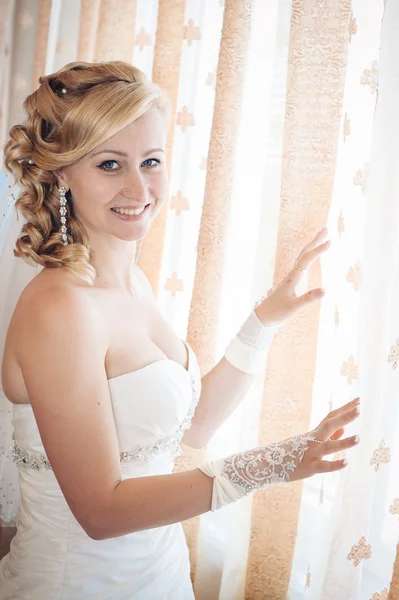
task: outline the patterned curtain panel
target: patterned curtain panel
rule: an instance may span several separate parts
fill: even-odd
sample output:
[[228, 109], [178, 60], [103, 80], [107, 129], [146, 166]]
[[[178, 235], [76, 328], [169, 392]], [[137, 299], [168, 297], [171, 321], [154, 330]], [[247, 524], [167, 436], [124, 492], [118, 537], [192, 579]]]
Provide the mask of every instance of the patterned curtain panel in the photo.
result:
[[254, 303], [289, 271], [300, 249], [327, 223], [334, 243], [330, 252], [310, 271], [306, 285], [327, 287], [327, 294], [321, 305], [312, 305], [285, 324], [276, 336], [263, 374], [258, 376], [242, 404], [202, 451], [185, 449], [175, 469], [189, 469], [204, 460], [307, 431], [332, 409], [360, 394], [362, 413], [355, 429], [362, 442], [350, 455], [347, 470], [260, 492], [253, 497], [184, 524], [190, 551], [197, 600], [397, 600], [399, 596], [399, 300], [399, 0], [183, 0], [0, 0], [0, 136], [3, 145], [10, 127], [22, 118], [22, 100], [38, 85], [38, 77], [75, 60], [92, 61], [125, 60], [137, 66], [164, 89], [172, 102], [172, 117], [166, 142], [171, 194], [143, 244], [139, 263], [149, 279], [164, 315], [180, 336], [188, 339], [197, 354], [203, 376], [212, 368]]

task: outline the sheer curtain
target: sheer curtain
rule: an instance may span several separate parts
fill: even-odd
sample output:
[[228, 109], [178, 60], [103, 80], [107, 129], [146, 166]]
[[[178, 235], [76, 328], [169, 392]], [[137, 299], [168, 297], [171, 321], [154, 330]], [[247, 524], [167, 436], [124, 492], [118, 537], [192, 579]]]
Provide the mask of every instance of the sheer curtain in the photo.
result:
[[265, 491], [235, 505], [184, 524], [192, 559], [192, 574], [197, 600], [261, 600], [298, 599], [375, 600], [398, 597], [392, 577], [399, 526], [399, 418], [395, 393], [398, 389], [399, 335], [397, 257], [398, 225], [398, 64], [399, 0], [262, 0], [0, 0], [0, 133], [3, 144], [9, 127], [22, 118], [21, 102], [36, 85], [38, 77], [74, 60], [128, 60], [163, 87], [172, 101], [172, 119], [168, 133], [167, 156], [170, 174], [170, 199], [144, 243], [139, 261], [156, 293], [162, 312], [181, 337], [187, 336], [197, 354], [203, 375], [213, 366], [257, 298], [278, 282], [292, 265], [300, 248], [327, 222], [334, 242], [331, 252], [310, 272], [308, 286], [322, 282], [328, 293], [322, 304], [296, 316], [280, 330], [270, 351], [264, 375], [259, 375], [244, 401], [203, 452], [185, 449], [176, 469], [192, 467], [207, 455], [213, 457], [305, 431], [331, 409], [360, 394], [363, 414], [356, 428], [362, 439], [345, 472]]
[[[361, 437], [361, 445], [351, 456], [347, 472], [333, 476], [316, 477], [304, 484], [292, 572], [288, 597], [316, 599], [356, 598], [377, 600], [387, 598], [399, 532], [398, 509], [399, 473], [398, 435], [399, 417], [397, 400], [398, 382], [395, 363], [398, 326], [397, 292], [398, 288], [397, 256], [399, 227], [397, 162], [399, 158], [397, 136], [398, 67], [392, 59], [398, 51], [399, 2], [387, 2], [382, 24], [383, 4], [353, 0], [345, 88], [342, 112], [339, 147], [329, 221], [337, 239], [323, 272], [330, 293], [321, 313], [312, 414], [316, 421], [331, 402], [333, 407], [357, 393], [361, 396], [362, 410], [360, 425], [356, 427]], [[397, 598], [392, 589], [390, 598]]]

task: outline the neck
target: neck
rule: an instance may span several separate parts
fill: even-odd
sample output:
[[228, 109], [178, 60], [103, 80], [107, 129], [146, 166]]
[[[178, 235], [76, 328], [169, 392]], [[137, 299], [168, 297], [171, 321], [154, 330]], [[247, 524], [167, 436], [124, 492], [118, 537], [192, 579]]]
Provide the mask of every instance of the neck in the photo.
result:
[[96, 284], [102, 287], [118, 288], [132, 291], [134, 287], [133, 280], [133, 272], [132, 268], [138, 258], [138, 254], [141, 246], [141, 240], [133, 241], [123, 241], [110, 236], [106, 238], [90, 233], [91, 263], [96, 271]]

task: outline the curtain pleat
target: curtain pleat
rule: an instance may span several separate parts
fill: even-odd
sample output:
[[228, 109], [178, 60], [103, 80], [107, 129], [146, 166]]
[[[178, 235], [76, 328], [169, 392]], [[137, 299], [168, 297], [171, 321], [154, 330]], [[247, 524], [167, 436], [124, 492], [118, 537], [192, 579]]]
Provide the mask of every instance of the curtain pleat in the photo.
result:
[[[350, 12], [350, 2], [329, 0], [321, 4], [318, 0], [293, 2], [292, 10], [284, 144], [281, 189], [281, 203], [274, 283], [278, 284], [292, 267], [301, 249], [327, 222], [332, 191], [343, 95]], [[308, 430], [315, 370], [320, 305], [316, 304], [299, 313], [280, 329], [269, 352], [259, 430], [259, 443], [264, 444], [272, 440], [280, 440]], [[248, 560], [246, 599], [278, 600], [285, 598], [289, 584], [301, 497], [301, 483], [283, 487], [275, 487], [254, 495], [253, 503], [251, 543]], [[316, 265], [311, 271], [308, 284], [312, 287], [320, 284], [320, 267]]]
[[391, 582], [390, 587], [388, 598], [387, 600], [397, 600], [399, 597], [399, 542], [396, 549], [396, 556], [394, 565], [393, 569], [393, 573]]
[[46, 60], [51, 10], [51, 0], [39, 0], [38, 15], [38, 20], [36, 34], [33, 72], [32, 83], [32, 89], [35, 90], [39, 85], [39, 77], [45, 73]]
[[82, 61], [94, 61], [100, 10], [101, 0], [81, 0], [81, 7], [79, 23], [79, 38], [78, 45], [77, 60]]
[[122, 60], [128, 62], [132, 62], [135, 28], [136, 4], [136, 0], [125, 0], [122, 2], [116, 2], [113, 0], [101, 0], [99, 11], [94, 57], [94, 61], [101, 61]]
[[[153, 81], [161, 87], [171, 102], [171, 118], [167, 134], [166, 151], [167, 165], [170, 173], [171, 167], [173, 141], [176, 122], [176, 109], [179, 84], [181, 50], [183, 41], [185, 5], [185, 0], [159, 0], [157, 29], [154, 53], [153, 68]], [[164, 203], [151, 229], [143, 242], [139, 264], [146, 274], [154, 292], [157, 296], [159, 282], [167, 218], [168, 202]]]
[[12, 54], [11, 49], [13, 42], [13, 29], [12, 24], [14, 21], [15, 1], [7, 0], [0, 0], [0, 9], [2, 17], [0, 21], [0, 111], [0, 142], [3, 147], [8, 133], [9, 91], [11, 74], [11, 62]]
[[[197, 355], [202, 373], [206, 373], [214, 365], [217, 334], [217, 325], [220, 306], [221, 285], [223, 280], [224, 252], [226, 245], [226, 235], [232, 191], [232, 179], [231, 174], [234, 168], [237, 134], [242, 98], [242, 82], [245, 78], [246, 58], [250, 30], [251, 8], [250, 0], [239, 4], [233, 0], [226, 0], [218, 66], [216, 78], [216, 92], [212, 127], [207, 162], [207, 172], [204, 201], [202, 210], [194, 284], [191, 303], [187, 337]], [[198, 534], [198, 517], [185, 524], [185, 530], [191, 552], [192, 573], [195, 574], [195, 546]], [[200, 458], [204, 457], [203, 453], [186, 448], [184, 453], [183, 464], [185, 468], [193, 468]], [[230, 65], [236, 61], [236, 66], [233, 70]]]

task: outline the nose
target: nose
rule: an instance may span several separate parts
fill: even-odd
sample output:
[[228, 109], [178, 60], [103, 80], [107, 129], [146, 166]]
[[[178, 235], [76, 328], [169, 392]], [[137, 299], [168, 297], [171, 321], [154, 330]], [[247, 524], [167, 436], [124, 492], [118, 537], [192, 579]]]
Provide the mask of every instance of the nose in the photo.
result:
[[121, 192], [124, 197], [128, 199], [132, 199], [138, 202], [145, 204], [148, 200], [148, 191], [143, 177], [140, 172], [133, 172], [135, 173], [130, 173], [128, 178], [124, 182], [124, 186]]

